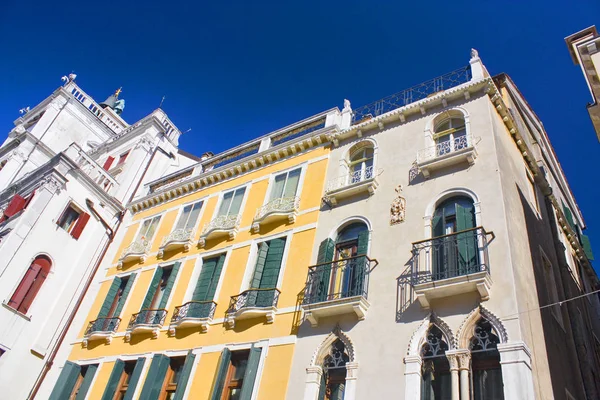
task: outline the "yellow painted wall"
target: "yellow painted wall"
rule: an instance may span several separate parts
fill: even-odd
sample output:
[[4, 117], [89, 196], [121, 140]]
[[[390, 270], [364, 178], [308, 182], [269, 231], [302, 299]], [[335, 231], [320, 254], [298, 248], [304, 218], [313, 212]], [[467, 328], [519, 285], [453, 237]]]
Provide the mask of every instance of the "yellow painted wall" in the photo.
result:
[[[135, 215], [133, 223], [127, 228], [112, 265], [107, 272], [107, 280], [102, 283], [87, 320], [95, 319], [110, 287], [113, 275], [134, 272], [138, 274], [121, 315], [122, 321], [111, 344], [106, 344], [103, 340], [90, 342], [85, 349], [79, 342], [74, 345], [69, 359], [73, 361], [113, 356], [184, 350], [215, 345], [255, 342], [269, 338], [285, 337], [294, 334], [299, 315], [296, 310], [298, 295], [303, 290], [307, 272], [312, 260], [312, 251], [328, 160], [325, 158], [307, 165], [300, 193], [300, 212], [294, 224], [278, 223], [263, 227], [258, 235], [249, 230], [257, 209], [265, 203], [270, 175], [327, 154], [329, 149], [319, 148], [283, 161], [163, 204]], [[290, 308], [289, 312], [277, 314], [272, 324], [267, 324], [264, 317], [237, 321], [234, 329], [228, 329], [223, 322], [211, 325], [207, 333], [201, 333], [198, 327], [178, 331], [174, 337], [168, 335], [167, 329], [175, 307], [182, 304], [188, 287], [196, 283], [191, 281], [199, 260], [206, 252], [231, 251], [221, 277], [222, 284], [215, 300], [218, 304], [214, 318], [223, 320], [232, 295], [239, 294], [250, 253], [252, 241], [301, 227], [307, 228], [292, 235], [283, 272], [278, 309]], [[234, 240], [210, 240], [203, 249], [195, 245], [187, 254], [180, 251], [166, 253], [164, 259], [157, 259], [156, 254], [163, 238], [172, 231], [179, 211], [184, 204], [204, 200], [194, 239], [196, 243], [202, 229], [214, 217], [222, 192], [248, 184], [239, 232]], [[157, 339], [152, 339], [150, 334], [134, 334], [129, 342], [124, 341], [124, 334], [132, 314], [139, 311], [157, 266], [170, 264], [174, 261], [183, 261], [178, 273], [178, 279], [170, 295], [167, 319]], [[289, 377], [294, 348], [292, 344], [270, 347], [260, 382], [259, 399], [284, 399]], [[144, 264], [137, 262], [126, 263], [120, 271], [115, 265], [123, 251], [133, 240], [141, 221], [162, 213], [161, 221], [151, 245], [150, 255]], [[202, 353], [196, 372], [190, 382], [194, 399], [208, 399], [221, 352]], [[90, 398], [100, 398], [115, 362], [101, 365]], [[87, 324], [80, 329], [80, 339], [84, 334]], [[249, 182], [263, 178], [257, 182]]]

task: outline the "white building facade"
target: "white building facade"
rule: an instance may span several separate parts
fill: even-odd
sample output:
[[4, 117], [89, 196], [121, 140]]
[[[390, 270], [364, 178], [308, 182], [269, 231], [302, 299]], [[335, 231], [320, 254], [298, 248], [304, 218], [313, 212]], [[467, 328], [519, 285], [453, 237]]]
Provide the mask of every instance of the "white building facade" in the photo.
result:
[[0, 295], [0, 391], [4, 398], [23, 399], [36, 393], [38, 384], [57, 361], [55, 353], [62, 342], [72, 340], [66, 331], [98, 266], [118, 231], [120, 225], [129, 218], [124, 206], [144, 183], [196, 162], [189, 155], [178, 153], [178, 140], [181, 133], [160, 108], [131, 126], [120, 117], [123, 102], [115, 104], [118, 94], [112, 96], [101, 107], [78, 86], [72, 74], [53, 94], [18, 119], [0, 149]]
[[585, 224], [540, 121], [507, 75], [491, 77], [474, 50], [469, 66], [355, 110], [346, 100], [341, 133], [333, 134], [326, 188], [304, 294], [298, 302], [302, 313], [287, 400], [421, 399], [599, 399], [600, 344], [598, 281], [590, 262], [593, 257], [588, 239], [582, 232]]

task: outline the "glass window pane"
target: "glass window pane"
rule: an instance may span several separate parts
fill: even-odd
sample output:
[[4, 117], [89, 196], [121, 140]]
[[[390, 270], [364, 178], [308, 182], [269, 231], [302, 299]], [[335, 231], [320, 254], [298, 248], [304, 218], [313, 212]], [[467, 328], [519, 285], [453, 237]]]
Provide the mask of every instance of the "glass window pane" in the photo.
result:
[[190, 214], [187, 221], [185, 228], [188, 229], [193, 229], [196, 223], [201, 209], [202, 203], [203, 202], [199, 202], [194, 204]]
[[231, 205], [228, 215], [238, 215], [240, 211], [241, 205], [245, 191], [245, 188], [236, 189]]
[[184, 207], [175, 227], [175, 229], [183, 229], [185, 226], [190, 214], [192, 207], [192, 205], [188, 205]]
[[283, 194], [287, 174], [280, 174], [275, 177], [273, 185], [271, 192], [270, 200], [281, 198]]
[[283, 196], [284, 197], [288, 197], [295, 196], [297, 191], [300, 176], [301, 170], [302, 169], [295, 169], [297, 170], [290, 171], [288, 175], [287, 182], [285, 186], [285, 190]]
[[228, 211], [233, 197], [233, 191], [231, 191], [224, 194], [221, 204], [219, 209], [218, 216], [228, 215]]
[[138, 233], [136, 240], [138, 240], [138, 241], [142, 239], [142, 237], [146, 237], [146, 233], [151, 222], [151, 221], [152, 220], [148, 219], [144, 221], [143, 220], [142, 226]]
[[148, 240], [152, 239], [156, 230], [160, 217], [157, 217], [153, 218], [148, 229], [145, 237]]

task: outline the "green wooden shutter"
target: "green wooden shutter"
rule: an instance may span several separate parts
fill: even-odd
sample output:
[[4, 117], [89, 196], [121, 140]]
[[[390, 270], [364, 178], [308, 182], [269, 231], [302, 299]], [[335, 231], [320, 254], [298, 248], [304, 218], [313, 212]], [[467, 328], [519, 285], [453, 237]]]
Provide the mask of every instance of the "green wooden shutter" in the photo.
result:
[[325, 370], [323, 370], [321, 376], [320, 385], [319, 389], [318, 400], [325, 400], [326, 391], [327, 389], [326, 378], [326, 374]]
[[99, 312], [98, 318], [104, 318], [108, 317], [109, 312], [112, 305], [120, 287], [121, 283], [121, 278], [115, 277], [111, 285]]
[[[315, 290], [316, 302], [327, 301], [331, 271], [331, 264], [326, 264], [321, 266], [317, 267], [316, 277], [316, 281], [311, 284], [316, 285]], [[330, 263], [333, 259], [335, 251], [335, 243], [330, 237], [320, 243], [317, 260], [317, 264]]]
[[567, 220], [567, 221], [573, 230], [575, 230], [575, 224], [572, 212], [571, 211], [568, 207], [563, 204], [565, 203], [562, 204], [563, 208], [563, 211]]
[[192, 300], [197, 301], [203, 301], [207, 300], [207, 298], [212, 279], [217, 263], [218, 258], [211, 258], [203, 261], [202, 268], [195, 288], [192, 296]]
[[75, 400], [84, 400], [86, 397], [88, 391], [91, 386], [94, 376], [99, 366], [95, 364], [93, 365], [88, 365], [83, 381], [76, 396]]
[[[456, 235], [458, 250], [458, 262], [453, 265], [459, 267], [456, 272], [460, 275], [474, 272], [477, 267], [477, 252], [476, 231], [469, 231], [471, 232], [459, 233]], [[475, 227], [474, 215], [472, 206], [470, 207], [463, 207], [456, 203], [456, 216], [457, 230], [458, 232], [473, 228]]]
[[180, 268], [181, 262], [176, 262], [173, 266], [162, 297], [158, 309], [162, 309], [166, 308], [172, 289], [175, 283], [179, 268]]
[[241, 391], [240, 395], [239, 400], [251, 400], [261, 355], [261, 348], [251, 347], [249, 356], [244, 377]]
[[130, 291], [136, 277], [136, 274], [131, 274], [128, 276], [128, 280], [125, 286], [113, 315], [115, 317], [119, 317], [126, 301], [128, 297]]
[[[259, 287], [262, 289], [267, 289], [276, 288], [282, 262], [286, 239], [284, 238], [278, 238], [270, 241], [266, 259]], [[265, 291], [257, 293], [256, 305], [260, 307], [272, 307], [275, 294], [274, 291]]]
[[116, 390], [124, 370], [125, 363], [121, 360], [117, 359], [113, 368], [101, 400], [113, 400]]
[[[433, 239], [431, 244], [433, 248], [432, 257], [432, 272], [434, 280], [438, 278], [446, 269], [444, 258], [444, 245], [443, 239]], [[432, 220], [432, 239], [444, 235], [444, 223], [443, 212], [436, 212]], [[426, 266], [425, 265], [418, 267], [423, 271], [425, 270]]]
[[432, 237], [436, 237], [441, 236], [444, 234], [443, 213], [437, 213], [437, 211], [432, 220]]
[[257, 259], [253, 276], [250, 288], [260, 288], [260, 284], [262, 279], [262, 276], [265, 265], [268, 252], [269, 248], [269, 242], [261, 242], [258, 249]]
[[155, 272], [144, 300], [141, 309], [147, 309], [151, 306], [152, 300], [160, 283], [161, 277], [162, 279], [163, 269], [164, 268], [158, 267]]
[[155, 354], [153, 358], [147, 375], [144, 384], [139, 400], [157, 400], [159, 396], [170, 362], [169, 357], [161, 354]]
[[[359, 296], [367, 293], [364, 286], [365, 282], [365, 276], [368, 272], [368, 265], [366, 257], [358, 257], [355, 262], [351, 263], [353, 271], [352, 272], [352, 277], [350, 281], [350, 291], [348, 294], [351, 296]], [[367, 255], [370, 235], [369, 230], [364, 230], [358, 234], [357, 255]]]
[[231, 359], [231, 351], [226, 348], [222, 351], [221, 355], [218, 368], [217, 373], [214, 380], [210, 398], [210, 400], [220, 400], [223, 392], [223, 388], [230, 363]]
[[589, 260], [594, 260], [594, 256], [592, 251], [591, 244], [589, 237], [586, 235], [582, 234], [581, 237], [581, 243], [583, 248], [586, 255]]
[[186, 357], [182, 370], [178, 379], [176, 392], [175, 393], [174, 400], [183, 400], [187, 384], [194, 364], [195, 356], [190, 350]]
[[69, 361], [67, 361], [64, 366], [51, 394], [48, 400], [61, 400], [68, 399], [80, 374], [81, 367], [78, 365]]
[[217, 261], [216, 266], [214, 270], [211, 282], [206, 298], [209, 302], [210, 300], [214, 300], [215, 293], [220, 279], [221, 272], [223, 268], [225, 260], [225, 253], [219, 256]]
[[138, 358], [131, 376], [128, 387], [123, 400], [132, 400], [139, 380], [146, 360], [144, 357]]

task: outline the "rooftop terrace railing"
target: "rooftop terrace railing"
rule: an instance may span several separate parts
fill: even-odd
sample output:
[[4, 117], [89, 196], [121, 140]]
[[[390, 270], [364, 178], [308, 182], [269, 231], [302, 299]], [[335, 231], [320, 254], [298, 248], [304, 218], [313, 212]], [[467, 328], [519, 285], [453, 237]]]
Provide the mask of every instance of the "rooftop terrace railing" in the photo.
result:
[[460, 85], [469, 81], [472, 76], [470, 66], [466, 66], [399, 92], [386, 97], [361, 107], [354, 109], [353, 113], [352, 124], [355, 125], [388, 112], [407, 105], [432, 95], [438, 92]]

